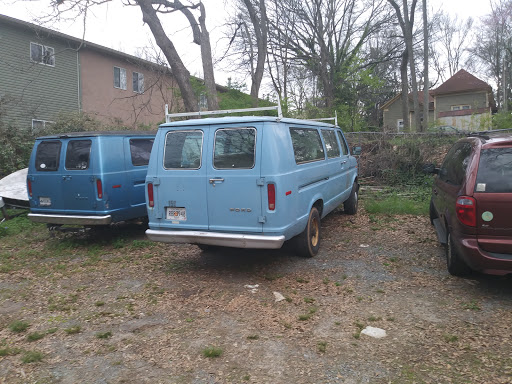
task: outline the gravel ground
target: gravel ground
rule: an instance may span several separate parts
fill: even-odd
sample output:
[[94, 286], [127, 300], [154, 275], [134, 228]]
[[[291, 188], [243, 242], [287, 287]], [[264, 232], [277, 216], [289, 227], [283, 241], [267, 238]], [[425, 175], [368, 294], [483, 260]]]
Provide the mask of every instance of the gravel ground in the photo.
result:
[[[512, 317], [512, 286], [510, 278], [474, 275], [466, 279], [452, 277], [446, 271], [443, 248], [438, 244], [428, 218], [411, 216], [377, 217], [367, 215], [363, 211], [354, 217], [335, 211], [322, 221], [322, 243], [320, 253], [313, 259], [298, 258], [287, 248], [277, 251], [220, 250], [203, 252], [196, 246], [159, 244], [146, 241], [143, 227], [122, 227], [99, 233], [49, 235], [42, 226], [37, 234], [22, 234], [18, 240], [1, 245], [2, 261], [11, 263], [0, 272], [0, 383], [388, 383], [512, 383], [511, 331]], [[386, 330], [386, 336], [379, 339], [360, 333], [367, 325]], [[17, 321], [26, 323], [27, 329], [15, 332], [12, 325]], [[275, 292], [282, 294], [286, 299], [276, 303]]]

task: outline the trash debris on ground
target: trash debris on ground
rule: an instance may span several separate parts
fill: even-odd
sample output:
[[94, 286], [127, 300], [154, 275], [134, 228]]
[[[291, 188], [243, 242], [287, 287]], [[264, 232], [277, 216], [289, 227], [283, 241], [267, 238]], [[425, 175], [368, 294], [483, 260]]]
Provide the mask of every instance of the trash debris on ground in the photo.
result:
[[370, 246], [367, 244], [362, 244], [361, 243], [360, 248], [367, 248]]
[[387, 336], [386, 331], [383, 329], [378, 328], [369, 326], [366, 327], [366, 328], [361, 331], [361, 333], [374, 338], [382, 338]]
[[275, 302], [279, 302], [285, 300], [285, 298], [281, 293], [277, 292], [273, 292], [275, 298]]
[[246, 285], [243, 287], [249, 289], [252, 293], [256, 293], [258, 290], [259, 284], [254, 284], [256, 285]]

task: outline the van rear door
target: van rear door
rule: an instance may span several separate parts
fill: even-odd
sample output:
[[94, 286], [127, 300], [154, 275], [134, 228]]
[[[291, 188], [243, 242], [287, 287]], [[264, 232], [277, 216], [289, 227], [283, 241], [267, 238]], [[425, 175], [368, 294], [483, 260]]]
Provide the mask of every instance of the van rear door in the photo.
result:
[[254, 126], [225, 127], [217, 126], [210, 126], [210, 134], [215, 136], [209, 142], [209, 153], [213, 154], [208, 158], [207, 171], [207, 192], [209, 227], [211, 231], [229, 232], [262, 233], [265, 219], [262, 215], [262, 202], [263, 192], [266, 187], [261, 177], [261, 139], [262, 133], [261, 124], [258, 128]]
[[97, 188], [102, 194], [102, 186], [96, 184], [96, 179], [93, 172], [94, 162], [94, 156], [91, 156], [93, 142], [91, 138], [85, 138], [83, 139], [71, 139], [66, 143], [64, 143], [65, 147], [64, 166], [62, 180], [64, 206], [71, 211], [94, 211], [97, 206], [96, 198], [102, 198], [98, 194]]
[[49, 139], [38, 142], [33, 166], [34, 172], [28, 175], [28, 179], [31, 183], [33, 193], [32, 198], [33, 202], [31, 208], [47, 211], [59, 210], [63, 209], [64, 205], [61, 188], [59, 188], [62, 182], [62, 175], [59, 169], [64, 167], [61, 165], [62, 149], [63, 145], [60, 139]]

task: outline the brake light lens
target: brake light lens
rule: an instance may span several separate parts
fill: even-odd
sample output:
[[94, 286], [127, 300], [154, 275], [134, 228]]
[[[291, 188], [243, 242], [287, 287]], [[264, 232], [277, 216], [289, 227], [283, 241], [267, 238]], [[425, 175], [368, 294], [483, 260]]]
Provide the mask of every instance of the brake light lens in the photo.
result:
[[154, 206], [154, 198], [153, 185], [152, 183], [148, 183], [147, 185], [148, 199], [148, 206], [151, 208], [155, 207]]
[[275, 209], [275, 185], [273, 184], [269, 184], [267, 185], [268, 199], [268, 208], [270, 211], [274, 211]]
[[458, 219], [462, 224], [473, 227], [476, 227], [476, 199], [469, 197], [462, 196], [457, 199], [456, 204], [456, 214]]
[[99, 179], [97, 179], [96, 182], [97, 189], [97, 193], [98, 199], [102, 199], [103, 195], [102, 185], [102, 181]]
[[30, 197], [32, 197], [32, 185], [30, 180], [28, 180], [27, 184], [28, 188], [28, 192]]

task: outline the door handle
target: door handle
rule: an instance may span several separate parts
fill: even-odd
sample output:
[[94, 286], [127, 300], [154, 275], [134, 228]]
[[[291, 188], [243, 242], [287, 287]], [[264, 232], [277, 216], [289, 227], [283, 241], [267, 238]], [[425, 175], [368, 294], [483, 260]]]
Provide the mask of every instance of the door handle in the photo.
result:
[[211, 178], [213, 179], [209, 179], [209, 183], [213, 185], [214, 187], [215, 185], [215, 183], [218, 182], [223, 182], [224, 180], [224, 178]]

